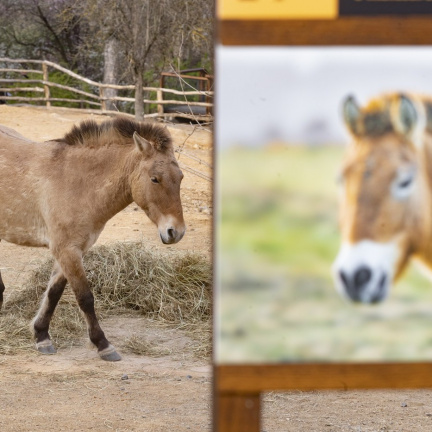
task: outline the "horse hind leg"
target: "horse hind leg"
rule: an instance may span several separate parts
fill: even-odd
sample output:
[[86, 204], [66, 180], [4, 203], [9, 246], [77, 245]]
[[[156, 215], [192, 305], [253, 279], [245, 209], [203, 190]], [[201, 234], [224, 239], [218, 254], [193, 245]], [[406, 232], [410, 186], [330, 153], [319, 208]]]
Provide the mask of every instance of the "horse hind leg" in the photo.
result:
[[94, 296], [90, 289], [84, 270], [82, 260], [82, 253], [78, 253], [77, 250], [67, 249], [58, 253], [56, 257], [63, 271], [73, 290], [79, 306], [84, 314], [87, 324], [88, 332], [90, 340], [97, 348], [99, 356], [104, 360], [109, 361], [120, 361], [121, 357], [107, 339], [99, 324], [95, 311], [94, 304]]
[[38, 312], [31, 324], [31, 330], [33, 331], [36, 342], [36, 349], [43, 354], [53, 354], [57, 352], [53, 345], [49, 335], [49, 325], [55, 309], [65, 288], [67, 281], [57, 263], [54, 266], [48, 286], [47, 290], [45, 292]]
[[0, 273], [0, 310], [2, 309], [3, 301], [3, 294], [5, 289], [5, 285], [4, 284], [1, 275], [1, 271]]
[[[5, 290], [5, 286], [2, 279], [1, 275], [1, 271], [0, 273], [0, 311], [1, 311], [3, 304], [3, 294]], [[1, 242], [1, 238], [0, 240]]]

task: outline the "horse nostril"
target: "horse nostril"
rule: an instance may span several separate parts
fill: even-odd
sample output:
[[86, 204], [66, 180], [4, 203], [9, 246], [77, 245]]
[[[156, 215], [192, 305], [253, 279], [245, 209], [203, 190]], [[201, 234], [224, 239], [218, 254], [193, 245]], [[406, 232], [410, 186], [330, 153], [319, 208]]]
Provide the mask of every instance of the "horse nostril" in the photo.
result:
[[346, 272], [340, 271], [339, 270], [339, 274], [342, 281], [346, 289], [347, 288], [349, 287], [349, 281], [348, 276], [344, 273]]
[[176, 233], [175, 229], [171, 228], [170, 228], [168, 229], [167, 230], [167, 234], [169, 239], [171, 240], [175, 238]]
[[370, 280], [372, 276], [372, 274], [371, 270], [367, 267], [360, 267], [355, 273], [353, 278], [354, 282], [354, 288], [360, 288], [367, 284]]
[[353, 275], [352, 275], [341, 270], [340, 269], [339, 274], [342, 284], [343, 284], [347, 294], [349, 295], [352, 300], [357, 301], [361, 301], [361, 294], [363, 289], [372, 278], [372, 272], [367, 266], [362, 266], [355, 271]]

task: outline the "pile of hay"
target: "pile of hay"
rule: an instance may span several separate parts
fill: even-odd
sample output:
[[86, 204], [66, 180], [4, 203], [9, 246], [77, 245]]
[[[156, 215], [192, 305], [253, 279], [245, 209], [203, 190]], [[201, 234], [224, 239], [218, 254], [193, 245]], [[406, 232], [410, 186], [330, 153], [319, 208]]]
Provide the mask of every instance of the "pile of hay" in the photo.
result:
[[[211, 286], [212, 278], [211, 263], [204, 257], [195, 253], [176, 251], [163, 252], [157, 249], [147, 247], [140, 243], [117, 243], [112, 245], [96, 247], [86, 254], [84, 261], [87, 276], [95, 297], [97, 312], [101, 318], [116, 314], [128, 313], [141, 314], [158, 322], [184, 329], [198, 342], [195, 349], [198, 355], [208, 355], [210, 350], [211, 314], [212, 291]], [[36, 313], [42, 296], [49, 280], [52, 267], [52, 260], [48, 260], [32, 273], [22, 289], [9, 296], [0, 317], [0, 354], [9, 354], [33, 346], [33, 340], [29, 328], [29, 323]], [[60, 347], [79, 342], [85, 332], [85, 324], [72, 292], [68, 286], [57, 308], [50, 327], [50, 334], [55, 344]]]

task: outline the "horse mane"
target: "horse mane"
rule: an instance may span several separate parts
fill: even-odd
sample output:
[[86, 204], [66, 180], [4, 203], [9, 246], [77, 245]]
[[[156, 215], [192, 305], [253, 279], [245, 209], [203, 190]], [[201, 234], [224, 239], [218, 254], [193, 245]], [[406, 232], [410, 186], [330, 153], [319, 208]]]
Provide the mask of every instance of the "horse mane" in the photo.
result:
[[77, 126], [75, 125], [70, 132], [65, 135], [62, 139], [58, 140], [68, 145], [73, 146], [99, 147], [118, 141], [125, 144], [133, 144], [132, 138], [135, 131], [142, 137], [151, 142], [158, 151], [164, 152], [172, 146], [172, 142], [171, 137], [167, 129], [156, 123], [144, 122], [140, 122], [124, 117], [119, 116], [112, 120], [109, 120], [99, 124], [92, 120], [87, 120], [82, 122]]
[[[380, 136], [388, 133], [397, 132], [391, 120], [390, 113], [390, 96], [373, 99], [362, 111], [361, 124], [363, 135], [374, 136]], [[427, 133], [432, 133], [432, 99], [421, 98], [421, 103], [423, 104], [426, 120], [425, 128]]]
[[379, 136], [395, 131], [394, 127], [391, 121], [390, 112], [390, 100], [386, 97], [381, 97], [376, 99], [371, 100], [367, 106], [362, 109], [361, 118], [361, 125], [362, 135], [373, 136]]

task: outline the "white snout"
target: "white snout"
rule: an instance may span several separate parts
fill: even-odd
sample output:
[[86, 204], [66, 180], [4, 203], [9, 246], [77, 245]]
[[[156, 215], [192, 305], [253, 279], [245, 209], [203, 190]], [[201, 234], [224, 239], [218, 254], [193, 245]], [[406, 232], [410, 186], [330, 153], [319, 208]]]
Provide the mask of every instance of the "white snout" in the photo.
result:
[[172, 217], [164, 218], [164, 220], [159, 222], [158, 229], [161, 240], [164, 244], [173, 244], [179, 242], [183, 237], [186, 230], [185, 224], [183, 222], [179, 223], [176, 219]]
[[380, 243], [368, 240], [363, 240], [354, 244], [343, 243], [332, 268], [337, 291], [344, 297], [354, 302], [371, 303], [376, 303], [384, 300], [387, 296], [395, 274], [395, 266], [398, 260], [399, 255], [399, 251], [396, 243], [392, 242], [386, 243]]

